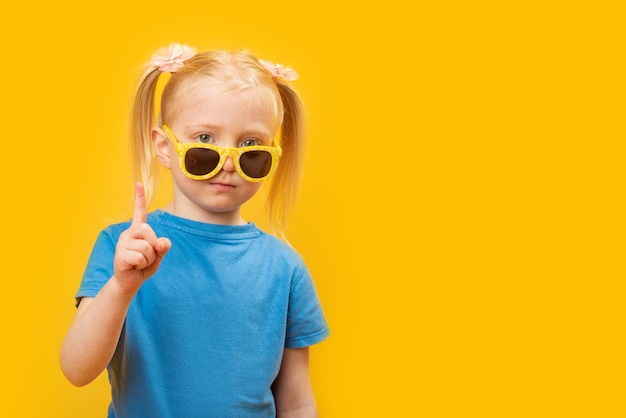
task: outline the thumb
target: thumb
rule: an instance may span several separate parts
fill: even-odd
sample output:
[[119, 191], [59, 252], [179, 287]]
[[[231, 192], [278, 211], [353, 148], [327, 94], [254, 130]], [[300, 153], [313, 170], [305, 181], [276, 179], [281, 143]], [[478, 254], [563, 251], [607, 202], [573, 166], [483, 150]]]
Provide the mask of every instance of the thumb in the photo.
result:
[[159, 268], [162, 261], [165, 255], [171, 247], [171, 241], [167, 238], [162, 237], [157, 239], [155, 244], [153, 248], [155, 249], [156, 257], [154, 261], [151, 265], [144, 269], [145, 278], [151, 277]]
[[154, 246], [155, 251], [157, 255], [159, 258], [163, 258], [165, 255], [170, 249], [172, 245], [171, 241], [167, 238], [161, 237], [162, 238], [158, 238]]

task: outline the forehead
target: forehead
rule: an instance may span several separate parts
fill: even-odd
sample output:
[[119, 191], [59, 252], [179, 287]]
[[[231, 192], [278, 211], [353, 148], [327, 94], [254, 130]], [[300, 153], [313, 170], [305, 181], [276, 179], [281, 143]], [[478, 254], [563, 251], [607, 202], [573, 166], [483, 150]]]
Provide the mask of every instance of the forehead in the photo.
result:
[[279, 112], [279, 107], [274, 93], [266, 87], [239, 83], [240, 84], [225, 83], [221, 80], [204, 80], [200, 82], [190, 83], [179, 91], [175, 100], [169, 105], [171, 113], [165, 122], [170, 123], [178, 122], [184, 124], [208, 124], [214, 126], [230, 126], [235, 125], [244, 128], [261, 127], [265, 130], [275, 131], [280, 124], [282, 116]]

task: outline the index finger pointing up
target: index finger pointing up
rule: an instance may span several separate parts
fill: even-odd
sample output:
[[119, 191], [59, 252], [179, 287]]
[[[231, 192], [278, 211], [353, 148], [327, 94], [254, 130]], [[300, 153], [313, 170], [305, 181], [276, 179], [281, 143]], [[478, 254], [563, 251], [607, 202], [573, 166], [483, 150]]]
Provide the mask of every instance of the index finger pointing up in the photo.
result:
[[141, 223], [145, 223], [147, 218], [146, 215], [146, 203], [144, 187], [141, 183], [136, 183], [134, 211], [132, 221], [133, 224]]

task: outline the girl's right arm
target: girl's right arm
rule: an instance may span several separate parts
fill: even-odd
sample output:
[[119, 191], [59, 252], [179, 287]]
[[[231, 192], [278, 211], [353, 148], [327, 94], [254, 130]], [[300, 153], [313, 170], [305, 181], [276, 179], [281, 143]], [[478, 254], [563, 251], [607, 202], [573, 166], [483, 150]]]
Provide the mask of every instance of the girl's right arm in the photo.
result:
[[111, 278], [95, 298], [83, 298], [79, 305], [73, 322], [63, 342], [60, 360], [62, 370], [68, 380], [76, 386], [83, 386], [94, 380], [105, 368], [113, 357], [132, 295], [120, 292], [115, 280]]
[[168, 238], [157, 238], [153, 230], [146, 222], [146, 205], [143, 187], [138, 183], [136, 190], [136, 203], [132, 222], [129, 228], [121, 234], [117, 244], [114, 259], [114, 275], [103, 287], [95, 298], [83, 298], [79, 305], [73, 322], [61, 346], [60, 361], [62, 371], [72, 384], [82, 386], [91, 382], [104, 370], [112, 358], [116, 348], [128, 308], [133, 298], [141, 286], [159, 267], [162, 259], [172, 245]]

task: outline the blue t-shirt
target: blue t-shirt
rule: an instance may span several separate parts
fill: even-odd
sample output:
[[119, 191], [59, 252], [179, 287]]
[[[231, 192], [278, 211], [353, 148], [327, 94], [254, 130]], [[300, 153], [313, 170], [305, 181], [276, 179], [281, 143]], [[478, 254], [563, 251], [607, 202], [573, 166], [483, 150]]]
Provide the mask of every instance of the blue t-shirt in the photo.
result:
[[[172, 246], [157, 272], [144, 283], [130, 305], [117, 349], [108, 369], [112, 390], [109, 417], [123, 418], [198, 417], [272, 417], [276, 415], [271, 386], [279, 371], [284, 348], [307, 347], [328, 337], [329, 331], [311, 276], [301, 257], [290, 247], [251, 224], [236, 226], [207, 224], [181, 218], [159, 210], [148, 215], [148, 222], [158, 236], [170, 238]], [[119, 235], [129, 227], [129, 222], [110, 226], [100, 233], [94, 247], [76, 297], [95, 297], [113, 274], [113, 258]]]

